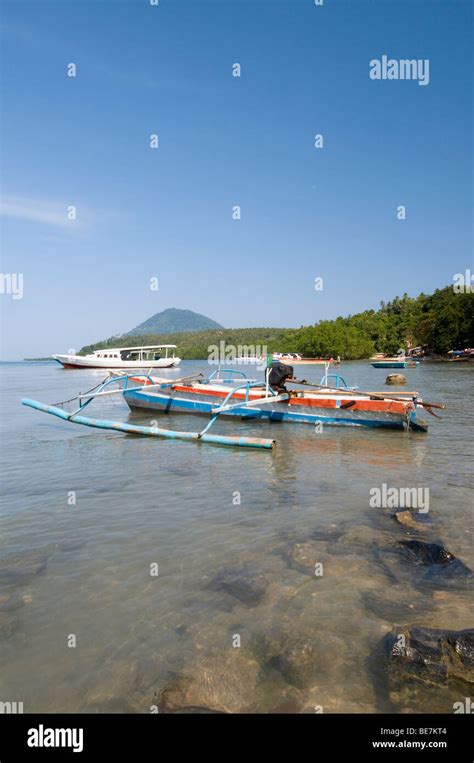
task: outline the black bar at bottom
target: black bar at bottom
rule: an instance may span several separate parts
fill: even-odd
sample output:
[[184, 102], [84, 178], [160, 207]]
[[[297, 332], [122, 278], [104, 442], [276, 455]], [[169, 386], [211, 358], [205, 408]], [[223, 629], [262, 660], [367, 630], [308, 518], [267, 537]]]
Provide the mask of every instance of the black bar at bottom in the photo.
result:
[[221, 757], [241, 752], [242, 757], [254, 757], [256, 749], [262, 745], [266, 758], [274, 752], [282, 757], [282, 745], [292, 747], [295, 754], [306, 749], [314, 760], [342, 754], [364, 758], [397, 759], [398, 755], [416, 754], [420, 761], [445, 760], [462, 763], [472, 763], [472, 716], [459, 714], [433, 715], [356, 715], [352, 714], [254, 715], [205, 714], [197, 713], [164, 715], [85, 715], [0, 715], [0, 763], [16, 763], [20, 761], [108, 761], [128, 759], [132, 761], [170, 757], [173, 749], [182, 757], [184, 747], [189, 744], [193, 757], [213, 752]]

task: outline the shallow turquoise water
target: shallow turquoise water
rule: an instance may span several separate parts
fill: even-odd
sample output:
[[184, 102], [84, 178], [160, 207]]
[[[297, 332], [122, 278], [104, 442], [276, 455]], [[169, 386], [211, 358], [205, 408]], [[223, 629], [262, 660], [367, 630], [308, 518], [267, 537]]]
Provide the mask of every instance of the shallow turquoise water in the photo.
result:
[[[391, 486], [428, 487], [435, 536], [473, 569], [472, 528], [472, 426], [466, 400], [473, 394], [474, 365], [428, 364], [405, 371], [409, 389], [419, 389], [426, 399], [447, 403], [442, 422], [423, 414], [431, 426], [427, 435], [334, 428], [315, 435], [313, 427], [230, 421], [217, 422], [214, 432], [276, 438], [278, 447], [270, 453], [133, 437], [74, 426], [19, 405], [23, 395], [52, 403], [89, 389], [104, 376], [100, 371], [65, 371], [51, 363], [1, 364], [2, 509], [0, 555], [37, 549], [48, 553], [47, 569], [16, 589], [28, 602], [14, 613], [18, 620], [16, 632], [0, 641], [0, 697], [23, 702], [26, 711], [132, 710], [146, 713], [174, 670], [193, 663], [208, 652], [229, 652], [235, 632], [241, 636], [241, 652], [260, 662], [259, 687], [254, 693], [252, 709], [269, 712], [295, 693], [262, 656], [259, 645], [270, 632], [317, 634], [327, 646], [328, 669], [313, 684], [296, 693], [296, 708], [311, 712], [316, 703], [329, 712], [388, 710], [379, 642], [397, 622], [367, 608], [364, 597], [368, 590], [386, 596], [391, 584], [370, 556], [370, 532], [383, 543], [406, 532], [381, 510], [369, 507], [369, 490], [384, 483]], [[316, 582], [288, 563], [287, 549], [313, 532], [333, 525], [345, 531], [345, 556], [333, 555], [331, 542], [321, 547], [326, 573]], [[208, 588], [209, 580], [224, 567], [249, 564], [261, 570], [270, 584], [260, 604], [250, 607]], [[465, 628], [473, 624], [463, 592], [437, 590], [426, 593], [428, 605], [422, 614], [415, 610], [412, 622], [433, 627]], [[386, 372], [355, 361], [341, 366], [342, 375], [362, 388], [383, 389]], [[90, 414], [126, 421], [131, 417], [127, 405], [116, 398], [89, 406]], [[165, 416], [162, 426], [196, 431], [205, 421], [198, 416]], [[207, 364], [188, 361], [173, 371], [159, 373], [175, 378], [197, 370], [209, 371]], [[319, 382], [321, 369], [300, 369], [298, 373]], [[152, 563], [159, 564], [159, 577], [149, 575]], [[69, 635], [76, 636], [76, 648], [68, 648]], [[402, 583], [409, 598], [413, 588], [402, 578]], [[133, 420], [146, 423], [147, 415], [133, 415]], [[72, 490], [76, 496], [75, 506], [67, 502]], [[335, 636], [345, 649], [332, 647]]]

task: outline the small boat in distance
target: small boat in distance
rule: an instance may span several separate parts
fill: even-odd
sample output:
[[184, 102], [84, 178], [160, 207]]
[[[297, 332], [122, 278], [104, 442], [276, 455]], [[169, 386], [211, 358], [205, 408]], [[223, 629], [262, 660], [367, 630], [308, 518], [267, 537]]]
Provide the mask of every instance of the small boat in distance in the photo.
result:
[[415, 368], [420, 365], [420, 361], [414, 359], [409, 357], [394, 357], [390, 358], [388, 357], [380, 360], [376, 361], [371, 364], [374, 368]]
[[[382, 353], [377, 353], [369, 359], [372, 361], [371, 365], [375, 368], [416, 368], [421, 362], [412, 355], [412, 350], [405, 351], [403, 348], [398, 351], [396, 356], [387, 356]], [[415, 348], [418, 350], [422, 348]]]
[[327, 364], [340, 365], [340, 358], [335, 359], [333, 358], [309, 358], [301, 356], [299, 353], [272, 353], [273, 360], [276, 360], [284, 362], [286, 361], [291, 362], [292, 365], [325, 365]]
[[[112, 368], [129, 369], [138, 368], [142, 369], [159, 368], [169, 368], [179, 365], [181, 359], [175, 355], [176, 345], [155, 345], [151, 346], [125, 347], [121, 348], [105, 348], [84, 356], [76, 355], [53, 355], [52, 357], [65, 368], [69, 369], [94, 368]], [[164, 356], [159, 352], [165, 350]]]
[[230, 365], [241, 365], [252, 364], [256, 365], [265, 364], [266, 360], [266, 356], [248, 355], [238, 355], [234, 359], [227, 361]]
[[474, 360], [474, 349], [470, 348], [462, 350], [450, 350], [448, 353], [449, 357], [447, 362], [469, 362]]

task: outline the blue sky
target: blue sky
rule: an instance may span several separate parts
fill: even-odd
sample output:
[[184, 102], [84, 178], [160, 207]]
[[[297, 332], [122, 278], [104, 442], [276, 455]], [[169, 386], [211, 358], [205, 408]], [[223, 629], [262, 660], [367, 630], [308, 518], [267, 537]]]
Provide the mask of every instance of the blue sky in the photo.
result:
[[[472, 265], [472, 148], [472, 3], [466, 0], [327, 0], [319, 7], [311, 0], [162, 0], [154, 7], [146, 0], [40, 0], [3, 3], [2, 273], [24, 273], [23, 299], [0, 295], [3, 318], [3, 360], [61, 352], [129, 329], [166, 307], [188, 308], [208, 315], [226, 326], [299, 326], [373, 307], [397, 294], [427, 292], [452, 282], [453, 275]], [[385, 54], [394, 59], [430, 59], [429, 85], [407, 80], [376, 81], [369, 79], [369, 61]], [[324, 149], [314, 149], [314, 134], [324, 135]], [[159, 149], [149, 148], [149, 134], [159, 135]], [[77, 77], [67, 77], [67, 64], [76, 63]], [[67, 220], [68, 206], [76, 206], [77, 220]], [[241, 220], [232, 220], [232, 206], [241, 206]], [[241, 64], [241, 78], [232, 77], [232, 64]], [[406, 206], [406, 220], [397, 219], [397, 206]], [[324, 278], [323, 291], [313, 289], [316, 277]], [[152, 277], [159, 278], [159, 291], [149, 289]]]

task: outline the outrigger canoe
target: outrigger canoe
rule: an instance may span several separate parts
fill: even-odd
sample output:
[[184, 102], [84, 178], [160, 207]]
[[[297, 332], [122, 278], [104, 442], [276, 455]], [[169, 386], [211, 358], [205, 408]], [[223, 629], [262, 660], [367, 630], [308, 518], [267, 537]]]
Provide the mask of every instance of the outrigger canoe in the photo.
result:
[[244, 372], [226, 368], [221, 373], [236, 374], [244, 378], [220, 378], [213, 374], [209, 378], [174, 383], [154, 377], [146, 378], [141, 376], [129, 377], [127, 387], [123, 391], [124, 398], [131, 409], [144, 409], [170, 413], [195, 413], [207, 415], [219, 415], [294, 423], [372, 427], [427, 432], [428, 424], [418, 418], [418, 408], [426, 406], [417, 393], [390, 394], [357, 392], [348, 388], [317, 387], [309, 391], [298, 389], [277, 393], [262, 382], [255, 382], [246, 378]]
[[[390, 394], [374, 392], [360, 392], [348, 387], [342, 377], [326, 373], [320, 385], [294, 380], [292, 368], [277, 363], [273, 373], [282, 371], [284, 380], [299, 387], [305, 384], [312, 390], [271, 387], [271, 373], [266, 375], [266, 382], [247, 379], [244, 372], [233, 369], [217, 370], [207, 379], [197, 374], [172, 381], [154, 377], [149, 374], [135, 375], [109, 371], [109, 377], [87, 392], [53, 405], [25, 398], [20, 402], [24, 405], [79, 425], [133, 434], [260, 449], [272, 449], [275, 443], [274, 439], [209, 434], [209, 430], [221, 415], [294, 423], [375, 427], [422, 432], [427, 432], [427, 424], [417, 418], [418, 408], [423, 407], [435, 416], [431, 408], [444, 408], [444, 405], [424, 402], [416, 392]], [[85, 407], [98, 397], [121, 394], [131, 409], [141, 409], [164, 412], [207, 414], [211, 418], [203, 429], [195, 433], [103, 419], [95, 419], [81, 415]], [[336, 376], [336, 387], [328, 386], [328, 376]], [[74, 402], [77, 407], [70, 412], [64, 407]], [[118, 389], [105, 389], [114, 384], [119, 384]], [[235, 376], [221, 378], [221, 373]]]

